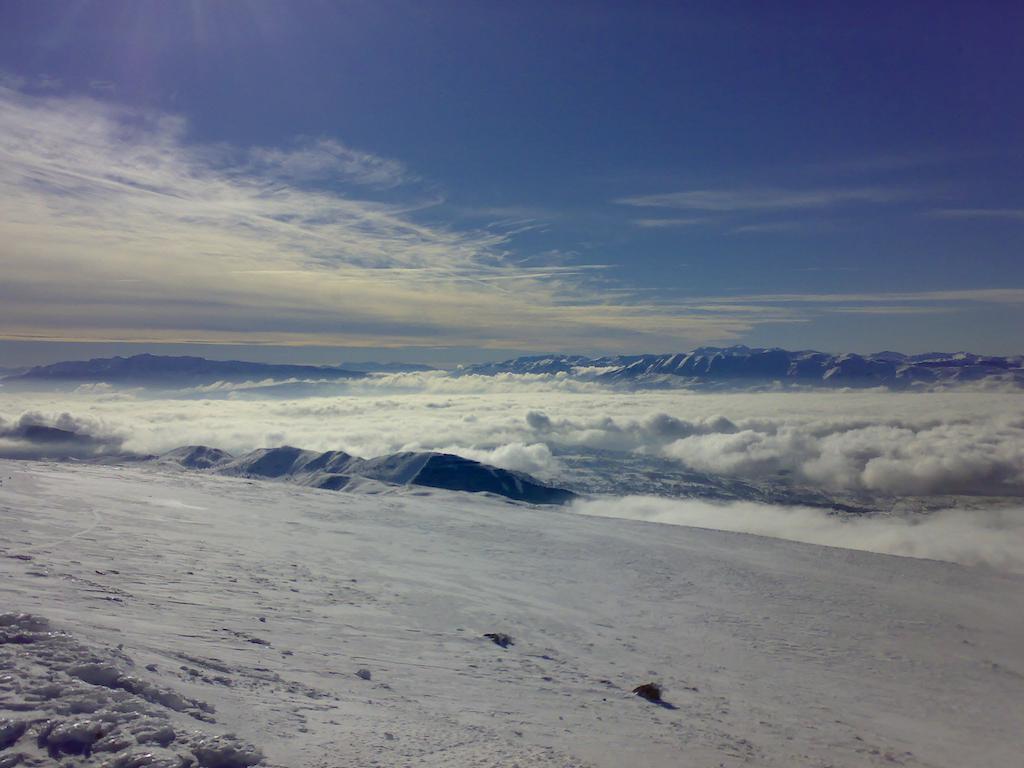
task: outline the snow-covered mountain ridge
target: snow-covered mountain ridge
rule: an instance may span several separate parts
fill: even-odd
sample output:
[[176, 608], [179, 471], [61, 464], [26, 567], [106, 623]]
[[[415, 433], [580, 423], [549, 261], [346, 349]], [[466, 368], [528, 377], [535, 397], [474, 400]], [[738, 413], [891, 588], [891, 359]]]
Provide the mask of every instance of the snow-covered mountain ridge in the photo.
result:
[[266, 479], [277, 479], [326, 490], [340, 490], [364, 485], [367, 480], [388, 486], [414, 485], [457, 491], [489, 493], [519, 501], [540, 504], [561, 504], [571, 501], [576, 495], [570, 491], [547, 485], [526, 474], [495, 467], [456, 455], [434, 452], [405, 452], [365, 459], [340, 451], [318, 452], [287, 446], [255, 450], [237, 458], [225, 451], [205, 446], [185, 446], [156, 457], [155, 462], [218, 474]]
[[[987, 382], [1024, 386], [1024, 356], [992, 356], [966, 352], [907, 354], [891, 351], [861, 355], [853, 353], [834, 354], [811, 350], [788, 351], [780, 348], [702, 347], [686, 353], [645, 354], [596, 357], [561, 354], [522, 356], [503, 361], [463, 366], [450, 372], [455, 376], [473, 375], [492, 376], [501, 374], [568, 375], [602, 383], [641, 386], [687, 386], [714, 388], [775, 384], [824, 387], [884, 387], [902, 389]], [[133, 356], [62, 362], [10, 373], [0, 379], [5, 386], [18, 388], [104, 382], [113, 385], [170, 388], [208, 385], [220, 382], [344, 382], [378, 374], [437, 372], [427, 366], [397, 363], [371, 363], [340, 366], [291, 365], [142, 354]]]
[[733, 347], [702, 347], [687, 353], [628, 355], [592, 358], [576, 355], [547, 355], [520, 357], [504, 361], [463, 367], [460, 373], [482, 375], [513, 374], [560, 374], [575, 375], [609, 383], [667, 384], [682, 383], [701, 386], [725, 386], [737, 383], [764, 383], [777, 382], [815, 386], [884, 386], [894, 388], [975, 382], [988, 379], [1001, 380], [1024, 386], [1024, 356], [987, 356], [964, 352], [908, 355], [890, 351], [861, 355], [852, 353], [832, 354], [810, 350], [790, 351], [778, 348]]

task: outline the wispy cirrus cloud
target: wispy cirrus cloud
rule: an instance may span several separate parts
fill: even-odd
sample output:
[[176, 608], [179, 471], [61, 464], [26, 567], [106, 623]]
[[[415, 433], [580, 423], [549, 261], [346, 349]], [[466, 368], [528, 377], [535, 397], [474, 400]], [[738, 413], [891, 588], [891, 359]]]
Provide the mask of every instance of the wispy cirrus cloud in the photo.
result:
[[334, 139], [321, 137], [317, 139], [302, 139], [289, 148], [255, 148], [249, 151], [249, 160], [255, 171], [293, 181], [333, 181], [360, 184], [384, 188], [391, 188], [417, 179], [401, 162], [351, 148]]
[[[8, 339], [390, 347], [483, 347], [513, 349], [670, 349], [735, 341], [764, 324], [805, 322], [833, 308], [877, 304], [876, 313], [905, 314], [901, 307], [923, 303], [1022, 303], [1024, 289], [880, 294], [785, 294], [721, 297], [678, 297], [655, 291], [645, 294], [616, 282], [605, 265], [581, 263], [579, 255], [560, 251], [516, 252], [511, 241], [517, 232], [538, 226], [535, 221], [507, 219], [475, 225], [471, 216], [440, 217], [452, 209], [400, 162], [351, 148], [336, 139], [304, 139], [277, 149], [201, 145], [190, 140], [186, 120], [166, 113], [127, 108], [99, 99], [0, 87], [0, 264], [0, 337]], [[517, 209], [488, 215], [537, 213]]]
[[[454, 226], [437, 220], [438, 198], [406, 191], [405, 182], [414, 177], [401, 163], [353, 149], [334, 139], [304, 140], [282, 149], [209, 146], [190, 141], [187, 122], [178, 116], [124, 107], [89, 97], [28, 93], [5, 87], [0, 88], [0, 192], [5, 208], [0, 225], [0, 255], [6, 271], [0, 285], [0, 325], [3, 337], [25, 339], [392, 346], [591, 347], [659, 346], [735, 339], [761, 322], [780, 322], [790, 315], [770, 309], [760, 316], [723, 307], [713, 313], [644, 300], [606, 281], [591, 280], [601, 267], [512, 253], [508, 228]], [[406, 196], [402, 202], [382, 202], [363, 193], [385, 189]]]
[[828, 304], [853, 303], [932, 302], [979, 303], [990, 304], [1024, 304], [1024, 288], [1012, 288], [995, 288], [893, 292], [809, 293], [798, 294], [794, 293], [758, 294], [740, 296], [705, 298], [704, 302], [711, 300], [719, 304], [746, 304], [752, 302], [767, 304], [786, 304], [815, 303]]
[[674, 218], [653, 218], [635, 219], [631, 221], [634, 225], [642, 228], [651, 229], [673, 228], [680, 227], [689, 227], [707, 223], [710, 219], [706, 217], [676, 217]]
[[498, 221], [531, 221], [549, 220], [558, 217], [558, 213], [541, 207], [522, 205], [496, 205], [490, 206], [483, 205], [479, 206], [453, 206], [453, 213], [461, 217], [476, 219], [492, 219]]
[[900, 306], [873, 304], [854, 306], [837, 306], [829, 307], [829, 312], [837, 314], [894, 316], [903, 315], [921, 315], [946, 314], [959, 311], [963, 308], [937, 305], [914, 305]]
[[796, 231], [802, 229], [805, 225], [800, 222], [792, 221], [780, 221], [776, 222], [770, 222], [756, 223], [737, 226], [730, 230], [732, 234], [755, 234], [766, 233], [789, 232]]
[[88, 84], [89, 89], [94, 92], [106, 94], [113, 94], [117, 89], [117, 84], [111, 81], [100, 79], [91, 79]]
[[990, 220], [995, 219], [1024, 221], [1024, 208], [946, 208], [928, 211], [927, 215], [932, 218], [955, 219], [975, 219]]
[[1000, 306], [1018, 311], [1024, 307], [1024, 288], [996, 288], [992, 289], [969, 289], [938, 291], [920, 291], [861, 293], [787, 293], [705, 297], [686, 301], [686, 305], [695, 311], [724, 312], [731, 314], [749, 313], [756, 317], [767, 317], [773, 309], [787, 313], [793, 322], [804, 321], [827, 315], [904, 317], [963, 313], [985, 305]]
[[628, 206], [714, 212], [730, 212], [817, 209], [853, 204], [882, 204], [905, 201], [920, 196], [919, 192], [902, 188], [874, 186], [834, 187], [807, 189], [777, 188], [703, 189], [623, 197], [616, 199], [615, 203]]

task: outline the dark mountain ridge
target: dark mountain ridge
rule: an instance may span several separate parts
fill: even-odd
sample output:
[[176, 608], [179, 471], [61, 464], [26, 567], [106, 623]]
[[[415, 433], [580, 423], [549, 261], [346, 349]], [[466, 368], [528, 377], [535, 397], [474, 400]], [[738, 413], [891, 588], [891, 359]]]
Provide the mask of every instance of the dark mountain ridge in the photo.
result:
[[235, 476], [281, 480], [329, 490], [346, 488], [354, 478], [368, 479], [389, 485], [413, 485], [458, 491], [491, 493], [515, 500], [538, 504], [564, 504], [575, 498], [575, 493], [547, 485], [527, 474], [498, 468], [456, 455], [433, 452], [404, 452], [368, 459], [353, 456], [341, 451], [316, 452], [289, 446], [261, 449], [236, 457], [222, 450], [205, 446], [184, 446], [156, 457], [155, 461], [174, 464], [183, 468]]
[[626, 382], [641, 384], [684, 384], [696, 386], [734, 385], [738, 383], [779, 383], [833, 387], [882, 386], [898, 389], [928, 385], [965, 383], [993, 379], [1024, 386], [1024, 356], [989, 356], [963, 352], [910, 355], [889, 351], [865, 355], [851, 353], [831, 354], [812, 350], [790, 351], [778, 348], [757, 348], [735, 346], [727, 348], [703, 347], [687, 353], [630, 355], [590, 358], [574, 355], [551, 355], [520, 357], [501, 362], [470, 366], [460, 369], [461, 374], [494, 375], [502, 373], [575, 375], [609, 383]]
[[104, 382], [114, 384], [151, 384], [164, 382], [178, 384], [200, 384], [221, 381], [231, 382], [273, 379], [333, 380], [363, 378], [366, 373], [332, 366], [273, 364], [231, 360], [222, 361], [190, 356], [167, 356], [141, 354], [128, 357], [98, 358], [82, 361], [69, 361], [31, 368], [21, 373], [6, 377], [4, 382]]

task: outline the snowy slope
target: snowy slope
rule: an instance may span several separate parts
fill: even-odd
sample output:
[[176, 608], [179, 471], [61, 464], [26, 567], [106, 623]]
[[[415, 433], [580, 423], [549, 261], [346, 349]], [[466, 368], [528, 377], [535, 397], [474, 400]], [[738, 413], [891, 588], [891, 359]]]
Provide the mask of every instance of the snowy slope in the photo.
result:
[[[57, 706], [87, 692], [106, 696], [111, 688], [66, 680], [71, 663], [89, 654], [138, 680], [137, 690], [170, 692], [213, 709], [206, 721], [179, 710], [163, 713], [175, 737], [166, 751], [194, 755], [202, 743], [221, 750], [199, 761], [209, 766], [243, 765], [253, 743], [274, 766], [820, 766], [1011, 766], [1020, 764], [1024, 689], [1024, 578], [987, 569], [827, 548], [715, 531], [580, 516], [567, 509], [534, 507], [471, 495], [411, 487], [371, 496], [328, 492], [280, 483], [154, 469], [2, 461], [0, 467], [0, 611], [31, 611], [67, 633], [68, 659], [43, 670], [31, 644], [14, 648], [17, 675], [50, 676], [59, 683], [49, 716], [66, 731], [85, 716]], [[666, 685], [669, 709], [630, 696], [630, 689], [653, 679]], [[63, 764], [96, 765], [153, 748], [152, 743], [65, 760]], [[1, 754], [41, 754], [30, 731]], [[481, 637], [487, 632], [507, 632], [516, 643], [505, 650]], [[6, 694], [0, 697], [0, 718], [25, 719]], [[158, 705], [126, 699], [125, 707]]]

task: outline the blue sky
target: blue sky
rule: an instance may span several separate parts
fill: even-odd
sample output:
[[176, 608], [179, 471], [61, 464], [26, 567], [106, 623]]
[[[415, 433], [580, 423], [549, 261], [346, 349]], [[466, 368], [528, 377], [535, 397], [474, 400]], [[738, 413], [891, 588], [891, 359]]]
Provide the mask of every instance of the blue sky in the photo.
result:
[[380, 357], [448, 362], [554, 350], [579, 352], [668, 351], [731, 343], [847, 350], [966, 348], [995, 353], [1019, 352], [1024, 318], [1024, 147], [1021, 140], [1024, 7], [1013, 3], [793, 3], [147, 2], [7, 1], [0, 10], [0, 191], [7, 214], [0, 223], [0, 350], [9, 364], [108, 351], [188, 350], [219, 356], [326, 361]]

